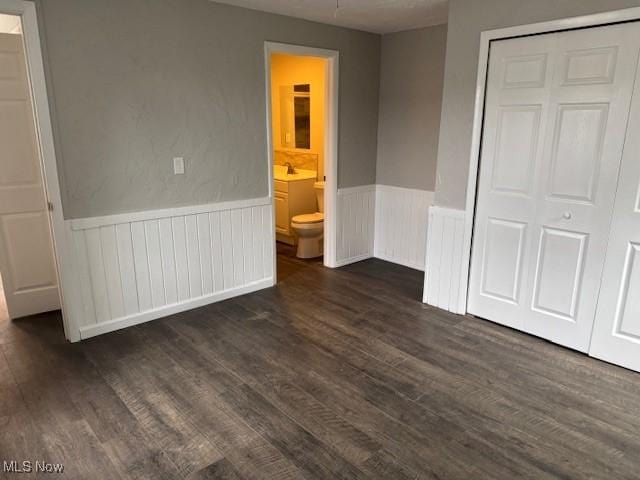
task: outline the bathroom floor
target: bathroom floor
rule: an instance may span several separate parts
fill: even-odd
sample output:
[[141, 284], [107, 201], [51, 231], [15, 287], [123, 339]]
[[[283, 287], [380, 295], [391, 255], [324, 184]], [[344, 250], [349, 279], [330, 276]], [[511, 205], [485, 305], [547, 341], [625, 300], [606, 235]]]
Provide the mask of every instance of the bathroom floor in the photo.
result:
[[321, 257], [310, 259], [300, 259], [296, 257], [296, 253], [297, 247], [276, 241], [277, 263], [277, 278], [278, 282], [284, 281], [289, 277], [294, 274], [302, 271], [310, 266], [316, 266], [323, 267], [323, 258]]

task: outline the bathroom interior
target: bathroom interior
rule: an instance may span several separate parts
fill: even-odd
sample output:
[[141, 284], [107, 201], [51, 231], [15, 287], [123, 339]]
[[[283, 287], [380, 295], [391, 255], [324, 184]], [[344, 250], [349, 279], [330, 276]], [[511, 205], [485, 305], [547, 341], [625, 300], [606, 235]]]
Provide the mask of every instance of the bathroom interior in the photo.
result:
[[323, 254], [324, 232], [324, 188], [325, 182], [324, 159], [325, 135], [325, 85], [326, 59], [308, 56], [298, 56], [282, 54], [271, 54], [271, 91], [272, 131], [275, 216], [275, 228], [278, 253], [294, 255], [300, 259], [321, 259]]

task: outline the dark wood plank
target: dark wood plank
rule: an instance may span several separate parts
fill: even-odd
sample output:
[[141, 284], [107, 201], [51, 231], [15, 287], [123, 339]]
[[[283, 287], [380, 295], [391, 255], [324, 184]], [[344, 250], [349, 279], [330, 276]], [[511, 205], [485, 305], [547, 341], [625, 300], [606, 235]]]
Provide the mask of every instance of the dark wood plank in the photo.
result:
[[300, 479], [305, 478], [453, 479], [494, 478], [637, 479], [640, 468], [640, 376], [537, 339], [475, 318], [452, 315], [421, 304], [422, 273], [374, 259], [334, 270], [324, 269], [320, 260], [299, 260], [292, 248], [278, 244], [278, 286], [72, 345], [65, 343], [58, 314], [51, 313], [12, 322], [0, 317], [0, 461], [39, 459], [64, 463], [68, 478]]
[[192, 474], [187, 478], [190, 480], [241, 480], [242, 478], [232, 464], [227, 459], [222, 459], [215, 462]]

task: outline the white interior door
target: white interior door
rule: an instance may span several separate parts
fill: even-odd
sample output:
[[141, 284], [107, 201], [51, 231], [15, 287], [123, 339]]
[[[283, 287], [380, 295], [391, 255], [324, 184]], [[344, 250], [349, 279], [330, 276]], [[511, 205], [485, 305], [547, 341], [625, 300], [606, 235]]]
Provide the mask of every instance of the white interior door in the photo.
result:
[[21, 35], [0, 34], [0, 267], [9, 317], [15, 318], [60, 308], [57, 280], [46, 199], [44, 189], [24, 54]]
[[637, 75], [625, 145], [610, 237], [590, 350], [591, 355], [635, 370], [640, 372], [640, 79]]
[[640, 25], [631, 23], [494, 42], [491, 47], [470, 280], [468, 309], [470, 313], [528, 332], [581, 351], [588, 350], [604, 261], [640, 43]]

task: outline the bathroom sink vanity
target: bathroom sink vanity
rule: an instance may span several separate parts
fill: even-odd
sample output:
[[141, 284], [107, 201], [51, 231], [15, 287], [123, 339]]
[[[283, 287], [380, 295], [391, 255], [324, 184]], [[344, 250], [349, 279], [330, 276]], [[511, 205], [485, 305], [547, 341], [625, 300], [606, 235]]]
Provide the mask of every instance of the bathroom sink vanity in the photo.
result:
[[297, 169], [295, 174], [287, 174], [287, 166], [274, 165], [274, 190], [276, 226], [276, 240], [292, 245], [296, 245], [296, 239], [291, 226], [291, 219], [297, 215], [317, 212], [317, 202], [314, 187], [316, 181], [317, 171]]

